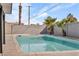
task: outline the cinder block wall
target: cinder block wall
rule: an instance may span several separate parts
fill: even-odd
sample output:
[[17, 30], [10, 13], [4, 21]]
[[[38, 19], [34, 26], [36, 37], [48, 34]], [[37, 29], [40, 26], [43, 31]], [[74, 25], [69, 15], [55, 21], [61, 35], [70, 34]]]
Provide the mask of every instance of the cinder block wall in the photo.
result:
[[[18, 33], [16, 34], [39, 34], [44, 30], [45, 26], [41, 25], [28, 25], [30, 26], [26, 25], [27, 26], [21, 25], [13, 25], [12, 33], [14, 34]], [[45, 30], [46, 30], [46, 29], [45, 28]]]
[[12, 27], [11, 29], [12, 25], [8, 23], [5, 23], [5, 34], [11, 34], [11, 31]]
[[15, 34], [47, 34], [47, 30], [45, 25], [28, 25], [30, 26], [26, 25], [22, 25], [12, 24], [6, 23], [5, 26], [5, 33], [8, 34], [12, 34], [10, 33]]
[[[26, 25], [21, 25], [10, 23], [5, 23], [5, 34], [48, 34], [47, 29], [45, 25], [28, 25], [30, 26]], [[57, 35], [62, 36], [62, 29], [56, 26], [54, 26], [54, 35]]]

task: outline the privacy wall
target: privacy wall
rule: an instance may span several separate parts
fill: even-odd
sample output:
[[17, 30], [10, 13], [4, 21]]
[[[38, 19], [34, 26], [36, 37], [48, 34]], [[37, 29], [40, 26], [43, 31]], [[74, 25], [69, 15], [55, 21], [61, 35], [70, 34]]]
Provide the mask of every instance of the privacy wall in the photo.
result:
[[71, 23], [66, 25], [65, 28], [67, 36], [79, 37], [79, 22], [75, 23]]
[[6, 23], [5, 26], [5, 33], [8, 34], [47, 34], [47, 30], [45, 25], [22, 25], [14, 24]]

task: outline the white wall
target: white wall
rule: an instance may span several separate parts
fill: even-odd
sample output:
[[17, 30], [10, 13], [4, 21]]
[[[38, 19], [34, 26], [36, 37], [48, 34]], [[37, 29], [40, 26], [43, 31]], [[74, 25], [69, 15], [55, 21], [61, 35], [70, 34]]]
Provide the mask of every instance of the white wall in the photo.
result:
[[68, 36], [79, 37], [79, 22], [75, 23], [71, 23], [66, 25], [66, 33]]

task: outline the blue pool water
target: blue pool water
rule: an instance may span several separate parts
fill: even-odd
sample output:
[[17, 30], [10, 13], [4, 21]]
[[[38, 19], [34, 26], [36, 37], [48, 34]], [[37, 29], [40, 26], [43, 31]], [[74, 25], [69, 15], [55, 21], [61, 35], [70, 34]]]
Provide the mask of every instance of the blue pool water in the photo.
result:
[[50, 35], [39, 35], [37, 36], [17, 36], [17, 38], [16, 38], [18, 43], [20, 47], [23, 52], [40, 52], [53, 51], [60, 51], [73, 50], [79, 50], [79, 41], [74, 40], [60, 37], [58, 37]]

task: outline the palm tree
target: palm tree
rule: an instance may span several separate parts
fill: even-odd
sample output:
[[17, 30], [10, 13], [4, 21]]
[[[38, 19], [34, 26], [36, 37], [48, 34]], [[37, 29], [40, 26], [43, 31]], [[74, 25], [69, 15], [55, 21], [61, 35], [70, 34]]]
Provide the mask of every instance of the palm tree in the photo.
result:
[[67, 17], [67, 23], [70, 23], [77, 22], [77, 18], [75, 17], [70, 13], [69, 13]]
[[57, 18], [53, 18], [49, 16], [45, 19], [44, 23], [47, 27], [48, 31], [50, 34], [54, 34], [53, 27], [55, 23], [56, 19]]
[[56, 24], [57, 26], [62, 28], [63, 36], [66, 36], [66, 31], [65, 33], [64, 27], [67, 22], [66, 20], [68, 19], [64, 19], [60, 21], [57, 21]]
[[62, 28], [63, 36], [66, 36], [66, 33], [64, 29], [65, 25], [69, 23], [77, 22], [77, 18], [75, 17], [70, 13], [69, 13], [67, 17], [68, 18], [65, 18], [59, 22], [60, 21], [56, 22], [56, 24], [57, 26]]

